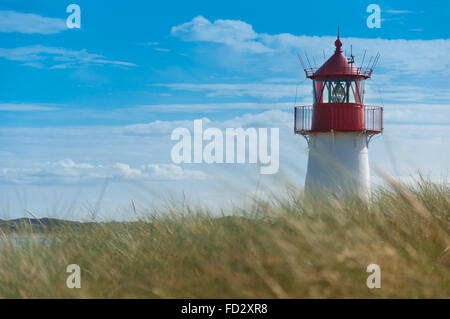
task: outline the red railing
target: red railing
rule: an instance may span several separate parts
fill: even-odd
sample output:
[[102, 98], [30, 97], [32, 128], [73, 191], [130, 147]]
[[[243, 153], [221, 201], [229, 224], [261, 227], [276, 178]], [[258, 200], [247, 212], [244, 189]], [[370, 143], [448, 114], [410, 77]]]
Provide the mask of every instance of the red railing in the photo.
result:
[[297, 106], [299, 107], [295, 107], [295, 116], [294, 127], [295, 133], [301, 133], [312, 130], [311, 129], [312, 119], [312, 106]]
[[382, 132], [383, 130], [383, 107], [377, 106], [369, 106], [365, 105], [364, 108], [365, 108], [364, 112], [365, 120], [365, 127], [366, 131], [375, 132]]
[[312, 105], [306, 105], [304, 106], [296, 106], [294, 109], [294, 130], [296, 134], [299, 134], [311, 131], [312, 115]]
[[[334, 74], [337, 75], [349, 75], [362, 76], [367, 78], [370, 77], [373, 71], [373, 68], [368, 67], [360, 68], [362, 67], [357, 67], [351, 66], [353, 67], [343, 67], [339, 70], [339, 74]], [[308, 78], [314, 77], [315, 73], [319, 70], [319, 68], [313, 67], [307, 67], [309, 68], [304, 68], [305, 73]], [[326, 68], [322, 71], [327, 72]], [[333, 72], [328, 75], [333, 75]]]
[[[381, 133], [383, 130], [383, 108], [379, 106], [369, 106], [365, 105], [364, 108], [364, 129], [369, 132], [374, 133]], [[313, 106], [296, 106], [295, 109], [295, 114], [294, 129], [296, 134], [304, 134], [310, 132], [315, 132], [312, 128]], [[334, 119], [331, 119], [331, 123], [334, 123]], [[319, 131], [324, 131], [322, 130], [316, 130]]]

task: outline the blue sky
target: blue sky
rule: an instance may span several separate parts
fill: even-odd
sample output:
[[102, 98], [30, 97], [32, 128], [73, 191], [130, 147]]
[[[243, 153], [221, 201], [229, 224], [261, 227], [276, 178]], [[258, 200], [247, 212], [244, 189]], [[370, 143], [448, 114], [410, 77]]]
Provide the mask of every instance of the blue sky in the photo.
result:
[[[306, 52], [321, 62], [324, 49], [327, 57], [332, 53], [338, 23], [345, 49], [348, 54], [352, 43], [357, 64], [366, 48], [369, 56], [381, 52], [381, 58], [372, 79], [368, 80], [366, 103], [385, 106], [385, 134], [372, 142], [370, 160], [399, 178], [413, 175], [418, 169], [434, 178], [445, 175], [449, 168], [450, 98], [450, 44], [449, 33], [450, 3], [442, 1], [371, 1], [275, 1], [182, 1], [178, 2], [134, 1], [73, 1], [81, 7], [81, 30], [65, 28], [67, 1], [0, 1], [0, 177], [4, 214], [21, 217], [28, 208], [45, 215], [73, 214], [72, 218], [82, 218], [87, 206], [96, 205], [107, 179], [107, 187], [101, 202], [107, 218], [119, 218], [111, 207], [126, 207], [131, 199], [142, 200], [143, 207], [171, 192], [177, 194], [186, 191], [195, 198], [232, 198], [255, 191], [258, 170], [250, 166], [190, 165], [175, 166], [170, 160], [170, 131], [177, 126], [187, 126], [196, 118], [208, 118], [214, 126], [222, 127], [279, 125], [281, 133], [281, 171], [302, 185], [306, 163], [306, 142], [292, 134], [292, 108], [296, 93], [299, 104], [311, 104], [311, 82], [305, 80], [296, 56], [297, 52]], [[381, 6], [381, 29], [368, 29], [366, 8], [371, 2]], [[266, 177], [267, 185], [285, 182], [281, 176]], [[235, 192], [223, 191], [227, 182]], [[149, 195], [137, 194], [142, 189], [148, 190]]]

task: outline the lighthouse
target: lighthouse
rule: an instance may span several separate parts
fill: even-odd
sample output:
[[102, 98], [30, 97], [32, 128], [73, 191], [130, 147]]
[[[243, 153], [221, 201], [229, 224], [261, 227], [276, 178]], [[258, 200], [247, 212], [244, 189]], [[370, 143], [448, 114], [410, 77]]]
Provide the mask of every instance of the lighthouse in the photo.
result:
[[334, 54], [319, 68], [305, 66], [303, 59], [299, 57], [305, 71], [306, 77], [312, 80], [313, 88], [313, 106], [295, 106], [294, 130], [296, 134], [301, 134], [306, 138], [309, 151], [305, 187], [306, 191], [321, 191], [325, 190], [333, 193], [345, 195], [357, 195], [363, 198], [368, 198], [370, 191], [370, 177], [368, 147], [371, 137], [383, 132], [383, 108], [379, 106], [369, 106], [364, 104], [364, 88], [365, 80], [371, 77], [373, 69], [378, 61], [379, 55], [369, 59], [365, 67], [363, 58], [360, 66], [355, 66], [353, 55], [346, 57], [343, 53], [338, 31]]

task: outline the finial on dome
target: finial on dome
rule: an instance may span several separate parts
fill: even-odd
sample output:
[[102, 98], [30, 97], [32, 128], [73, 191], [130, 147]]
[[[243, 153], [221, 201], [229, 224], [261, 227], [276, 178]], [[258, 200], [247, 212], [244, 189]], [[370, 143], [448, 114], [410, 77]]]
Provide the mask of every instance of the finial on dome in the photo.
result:
[[338, 27], [338, 31], [337, 40], [335, 41], [336, 51], [334, 52], [339, 53], [341, 53], [342, 52], [341, 47], [342, 47], [342, 43], [340, 39], [340, 35], [339, 24]]

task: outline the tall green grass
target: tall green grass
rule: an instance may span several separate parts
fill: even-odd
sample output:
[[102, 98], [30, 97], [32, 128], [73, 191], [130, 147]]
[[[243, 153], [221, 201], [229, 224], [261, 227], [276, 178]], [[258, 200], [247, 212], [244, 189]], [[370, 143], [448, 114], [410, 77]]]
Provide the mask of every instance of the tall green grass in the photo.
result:
[[[392, 181], [390, 187], [375, 190], [370, 203], [357, 198], [340, 199], [326, 194], [313, 196], [292, 190], [283, 198], [257, 200], [248, 208], [236, 208], [234, 216], [220, 217], [208, 210], [181, 203], [147, 216], [138, 211], [139, 221], [131, 223], [102, 223], [73, 228], [66, 226], [43, 233], [47, 241], [30, 241], [21, 246], [4, 241], [0, 246], [0, 296], [6, 298], [352, 298], [450, 298], [450, 190], [447, 184], [435, 184], [422, 180], [411, 186], [401, 186]], [[82, 289], [69, 289], [66, 285], [66, 266], [77, 263], [81, 268]], [[369, 289], [366, 285], [366, 267], [373, 262], [381, 267], [381, 288]]]

